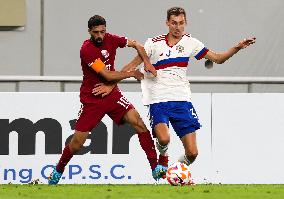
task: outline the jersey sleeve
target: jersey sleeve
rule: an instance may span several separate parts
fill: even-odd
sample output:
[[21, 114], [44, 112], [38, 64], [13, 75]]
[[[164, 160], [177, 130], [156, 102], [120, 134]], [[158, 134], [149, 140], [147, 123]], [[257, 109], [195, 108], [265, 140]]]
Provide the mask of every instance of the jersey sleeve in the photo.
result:
[[148, 57], [152, 57], [151, 56], [153, 52], [152, 51], [152, 45], [153, 43], [151, 38], [148, 38], [144, 45], [144, 48], [146, 52]]
[[193, 56], [198, 60], [202, 59], [205, 56], [209, 50], [203, 43], [198, 40], [194, 38], [193, 37], [194, 47], [193, 51], [191, 55], [192, 56]]
[[93, 51], [92, 51], [88, 48], [83, 48], [85, 49], [81, 49], [80, 54], [81, 61], [90, 67], [92, 67], [92, 66], [95, 62], [96, 60], [100, 59], [100, 55], [97, 53]]
[[127, 37], [120, 36], [116, 35], [112, 35], [113, 38], [118, 47], [122, 48], [126, 47], [127, 43], [128, 39], [127, 41]]

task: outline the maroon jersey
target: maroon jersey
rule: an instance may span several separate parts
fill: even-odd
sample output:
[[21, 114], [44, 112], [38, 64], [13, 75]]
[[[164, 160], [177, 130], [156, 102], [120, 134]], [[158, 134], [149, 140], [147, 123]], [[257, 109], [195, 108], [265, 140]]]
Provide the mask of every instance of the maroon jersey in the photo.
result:
[[[81, 64], [83, 73], [83, 81], [81, 85], [80, 92], [80, 98], [82, 103], [90, 103], [96, 100], [101, 99], [101, 96], [95, 96], [92, 94], [92, 90], [96, 84], [105, 82], [104, 78], [93, 70], [90, 66], [96, 59], [100, 58], [105, 64], [109, 71], [115, 71], [114, 64], [116, 53], [118, 47], [122, 48], [126, 46], [127, 42], [127, 38], [107, 33], [106, 34], [103, 40], [103, 45], [97, 48], [90, 39], [86, 40], [83, 44], [80, 51]], [[113, 92], [117, 92], [118, 88], [116, 86], [110, 94], [110, 96]]]

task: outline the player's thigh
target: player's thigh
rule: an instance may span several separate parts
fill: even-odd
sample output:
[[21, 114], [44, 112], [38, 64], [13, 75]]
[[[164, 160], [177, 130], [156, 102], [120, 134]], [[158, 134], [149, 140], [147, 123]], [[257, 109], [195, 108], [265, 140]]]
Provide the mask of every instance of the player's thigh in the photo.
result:
[[105, 114], [105, 110], [101, 103], [95, 103], [93, 104], [83, 104], [80, 111], [79, 110], [78, 118], [75, 125], [75, 130], [79, 132], [89, 132], [101, 121]]
[[200, 129], [201, 126], [199, 122], [198, 117], [191, 103], [189, 102], [177, 102], [173, 105], [174, 109], [169, 113], [170, 115], [170, 121], [177, 135], [181, 138], [190, 133], [195, 132], [196, 132], [196, 130]]
[[133, 108], [129, 110], [123, 117], [123, 121], [128, 123], [139, 133], [145, 132], [148, 131], [148, 130], [144, 122], [140, 116], [137, 110]]
[[182, 142], [185, 150], [185, 154], [188, 155], [197, 155], [198, 153], [198, 151], [196, 139], [196, 132], [192, 132], [190, 133], [189, 133], [183, 136], [181, 139]]
[[[170, 138], [169, 133], [169, 119], [167, 111], [167, 104], [165, 103], [158, 103], [154, 104], [151, 104], [149, 108], [150, 121], [150, 125], [152, 129], [153, 133], [153, 136], [158, 138], [159, 142], [164, 142], [165, 145], [166, 144], [168, 143]], [[163, 143], [159, 143], [162, 144], [164, 144]]]
[[132, 109], [134, 109], [134, 107], [128, 100], [125, 96], [123, 96], [121, 92], [117, 91], [116, 91], [112, 94], [111, 98], [106, 98], [106, 100], [104, 102], [104, 106], [108, 107], [107, 108], [107, 115], [118, 125], [122, 124], [126, 121], [124, 121], [124, 116]]

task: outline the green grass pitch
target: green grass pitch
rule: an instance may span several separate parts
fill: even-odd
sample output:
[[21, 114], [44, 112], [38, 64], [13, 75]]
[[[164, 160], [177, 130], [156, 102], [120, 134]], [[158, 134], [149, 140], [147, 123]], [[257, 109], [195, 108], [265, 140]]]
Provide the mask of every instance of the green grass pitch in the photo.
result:
[[280, 185], [204, 185], [200, 185], [179, 187], [175, 187], [168, 185], [93, 185], [63, 185], [51, 186], [39, 184], [35, 185], [9, 185], [0, 185], [0, 199], [10, 199], [27, 198], [32, 199], [36, 198], [45, 199], [54, 199], [58, 198], [71, 199], [92, 199], [96, 198], [101, 199], [191, 199], [195, 198], [202, 199], [236, 199], [240, 198], [249, 199], [284, 199], [284, 184]]

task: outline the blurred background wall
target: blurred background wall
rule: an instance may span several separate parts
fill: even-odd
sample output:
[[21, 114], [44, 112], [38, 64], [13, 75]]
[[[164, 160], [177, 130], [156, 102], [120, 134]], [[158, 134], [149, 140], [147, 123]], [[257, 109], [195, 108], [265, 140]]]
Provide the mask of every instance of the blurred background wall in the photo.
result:
[[[107, 0], [103, 1], [93, 0], [22, 0], [25, 2], [26, 20], [25, 26], [0, 26], [0, 76], [82, 76], [79, 53], [82, 42], [89, 38], [87, 30], [87, 22], [90, 17], [96, 14], [104, 16], [107, 21], [107, 30], [112, 33], [135, 39], [142, 43], [148, 38], [167, 32], [166, 22], [166, 9], [175, 6], [180, 6], [186, 9], [188, 23], [186, 31], [190, 33], [204, 43], [209, 48], [218, 52], [226, 50], [246, 37], [254, 36], [258, 39], [255, 45], [240, 52], [222, 65], [216, 65], [213, 69], [209, 70], [204, 67], [204, 60], [198, 61], [194, 60], [189, 64], [188, 75], [192, 77], [205, 77], [209, 76], [222, 77], [265, 77], [272, 78], [284, 76], [284, 56], [281, 56], [284, 45], [284, 23], [283, 0], [187, 0], [177, 0], [173, 1], [165, 0], [152, 1], [148, 0], [140, 1], [125, 0], [115, 1]], [[192, 83], [192, 92], [284, 92], [284, 84], [265, 84], [213, 83]], [[0, 81], [0, 91], [79, 91], [80, 82], [76, 82], [44, 81], [32, 82], [26, 81]], [[115, 63], [118, 71], [137, 54], [134, 50], [129, 48], [119, 49]], [[130, 84], [121, 84], [122, 90], [131, 91], [137, 91], [141, 89], [137, 82]], [[10, 0], [0, 0], [0, 7], [4, 6]], [[0, 14], [0, 18], [6, 17]]]

